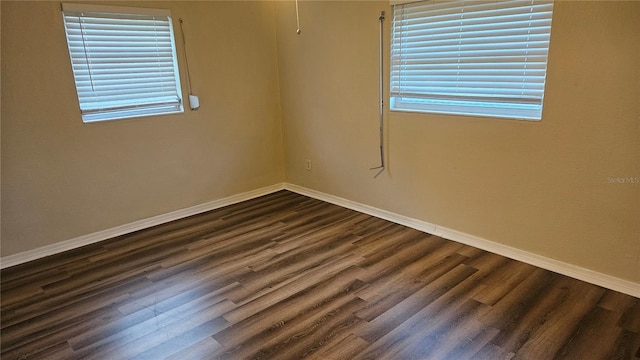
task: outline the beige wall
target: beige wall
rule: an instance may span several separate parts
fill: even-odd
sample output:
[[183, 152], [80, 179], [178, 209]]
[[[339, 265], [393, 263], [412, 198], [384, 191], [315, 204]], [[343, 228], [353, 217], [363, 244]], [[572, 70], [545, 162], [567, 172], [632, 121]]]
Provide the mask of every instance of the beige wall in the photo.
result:
[[278, 183], [284, 178], [273, 4], [268, 2], [118, 2], [119, 5], [170, 8], [173, 16], [182, 75], [183, 93], [187, 94], [186, 77], [178, 19], [182, 17], [184, 22], [193, 90], [200, 98], [201, 109], [183, 114], [87, 124], [81, 122], [59, 4], [53, 1], [35, 2], [2, 0], [1, 5], [2, 119], [2, 257], [243, 192]]
[[[389, 2], [304, 2], [300, 3], [301, 36], [295, 35], [295, 9], [288, 1], [276, 4], [278, 49], [287, 181], [293, 183], [449, 228], [631, 281], [640, 282], [640, 183], [611, 183], [609, 177], [640, 177], [640, 2], [555, 2], [543, 119], [538, 122], [391, 112], [386, 114], [388, 170], [376, 179], [368, 168], [377, 164], [377, 126], [378, 17], [381, 10], [387, 10], [386, 45], [388, 50], [390, 13]], [[304, 159], [312, 159], [313, 171], [304, 170]]]
[[[310, 188], [450, 228], [631, 281], [640, 282], [640, 184], [610, 182], [609, 177], [640, 177], [640, 2], [555, 2], [545, 107], [542, 122], [386, 112], [387, 171], [375, 180], [369, 168], [378, 164], [378, 28], [377, 19], [381, 10], [387, 10], [386, 39], [387, 50], [390, 9], [387, 1], [300, 1], [302, 35], [296, 35], [294, 2], [118, 2], [122, 5], [169, 7], [175, 18], [185, 19], [194, 91], [201, 97], [201, 110], [178, 115], [91, 124], [81, 123], [58, 4], [54, 2], [14, 2], [2, 0], [2, 159], [2, 257], [286, 180]], [[305, 159], [312, 159], [313, 171], [304, 170]]]

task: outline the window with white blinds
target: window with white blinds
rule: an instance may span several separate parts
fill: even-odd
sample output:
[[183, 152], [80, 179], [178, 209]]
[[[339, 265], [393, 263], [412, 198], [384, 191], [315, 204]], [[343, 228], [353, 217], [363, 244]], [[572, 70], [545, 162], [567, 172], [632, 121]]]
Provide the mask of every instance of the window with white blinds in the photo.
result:
[[83, 121], [88, 122], [183, 112], [181, 90], [171, 18], [168, 10], [72, 4], [63, 4], [63, 15], [72, 66]]
[[541, 119], [553, 5], [552, 1], [529, 0], [487, 1], [423, 1], [393, 6], [392, 42], [391, 47], [391, 110], [398, 110], [499, 117], [534, 120]]

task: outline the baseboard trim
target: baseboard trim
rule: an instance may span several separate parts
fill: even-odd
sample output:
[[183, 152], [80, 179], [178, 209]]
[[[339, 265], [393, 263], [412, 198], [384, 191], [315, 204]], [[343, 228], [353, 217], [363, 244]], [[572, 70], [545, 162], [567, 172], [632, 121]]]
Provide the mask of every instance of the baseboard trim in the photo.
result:
[[529, 264], [599, 286], [640, 298], [640, 284], [601, 273], [523, 250], [495, 242], [469, 234], [398, 214], [311, 189], [290, 183], [284, 183], [284, 189], [357, 211], [406, 226], [450, 240], [474, 247]]
[[276, 192], [284, 189], [284, 183], [279, 183], [273, 185], [212, 201], [187, 208], [178, 210], [107, 229], [60, 242], [50, 245], [19, 253], [0, 258], [0, 269], [6, 268], [84, 246], [136, 231], [205, 212]]
[[255, 198], [282, 190], [287, 190], [403, 225], [450, 240], [474, 247], [587, 282], [636, 297], [640, 298], [640, 284], [608, 275], [502, 244], [455, 230], [433, 224], [325, 193], [290, 183], [279, 183], [273, 185], [223, 198], [202, 204], [137, 221], [24, 252], [0, 258], [0, 269], [6, 268], [91, 244], [136, 231], [212, 210]]

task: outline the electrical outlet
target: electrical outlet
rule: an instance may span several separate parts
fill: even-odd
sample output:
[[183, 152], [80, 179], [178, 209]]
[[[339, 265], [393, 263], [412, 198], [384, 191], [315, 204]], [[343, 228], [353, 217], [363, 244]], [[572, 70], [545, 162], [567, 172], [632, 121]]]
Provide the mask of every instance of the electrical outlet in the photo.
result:
[[306, 159], [305, 164], [305, 168], [307, 171], [311, 171], [312, 169], [312, 163], [310, 159]]

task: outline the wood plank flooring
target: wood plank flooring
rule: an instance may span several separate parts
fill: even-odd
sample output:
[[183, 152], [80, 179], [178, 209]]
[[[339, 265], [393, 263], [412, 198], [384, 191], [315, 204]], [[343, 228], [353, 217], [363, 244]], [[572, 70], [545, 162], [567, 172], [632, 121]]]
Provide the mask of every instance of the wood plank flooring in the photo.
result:
[[372, 359], [640, 359], [640, 299], [609, 290], [383, 220], [286, 191], [273, 194], [3, 270], [1, 274], [1, 357], [7, 359]]

